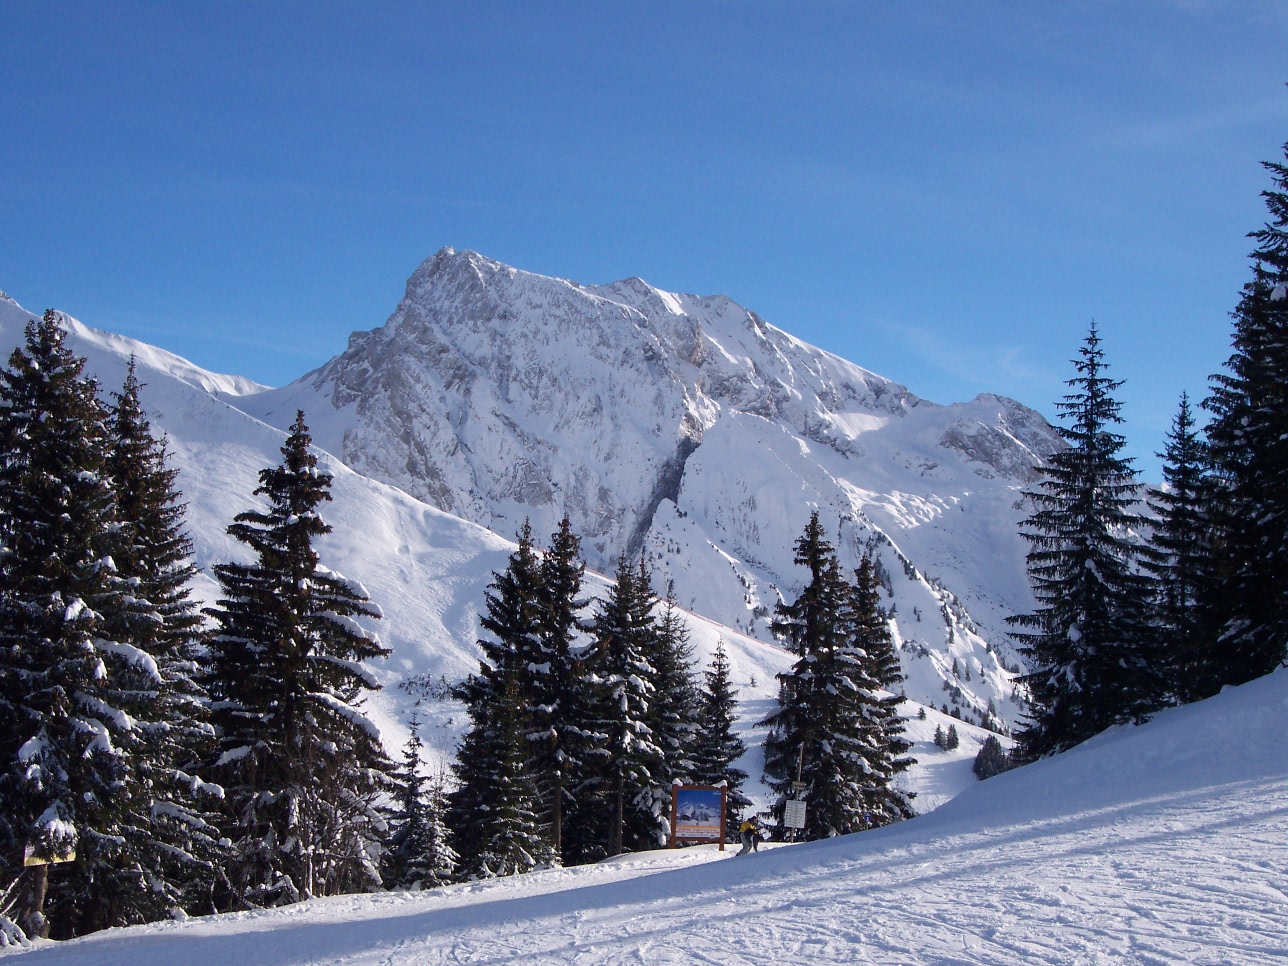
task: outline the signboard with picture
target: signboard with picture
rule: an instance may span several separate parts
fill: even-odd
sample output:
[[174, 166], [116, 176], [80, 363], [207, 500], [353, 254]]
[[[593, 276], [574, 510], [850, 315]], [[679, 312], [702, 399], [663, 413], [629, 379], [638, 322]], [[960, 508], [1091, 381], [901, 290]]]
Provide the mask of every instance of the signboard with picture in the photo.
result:
[[24, 867], [30, 867], [71, 862], [75, 860], [76, 854], [73, 846], [67, 845], [60, 851], [47, 858], [38, 855], [35, 846], [27, 845], [24, 851]]
[[726, 834], [726, 787], [672, 785], [671, 833], [670, 847], [675, 848], [677, 843], [688, 844], [716, 841], [723, 851]]

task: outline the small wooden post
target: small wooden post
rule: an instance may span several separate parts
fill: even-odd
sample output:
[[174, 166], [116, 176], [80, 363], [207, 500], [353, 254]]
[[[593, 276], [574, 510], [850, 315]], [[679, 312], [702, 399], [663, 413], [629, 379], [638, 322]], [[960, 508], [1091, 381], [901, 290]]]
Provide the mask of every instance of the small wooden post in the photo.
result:
[[719, 851], [724, 851], [727, 838], [727, 785], [721, 784], [721, 829], [720, 838], [718, 846]]

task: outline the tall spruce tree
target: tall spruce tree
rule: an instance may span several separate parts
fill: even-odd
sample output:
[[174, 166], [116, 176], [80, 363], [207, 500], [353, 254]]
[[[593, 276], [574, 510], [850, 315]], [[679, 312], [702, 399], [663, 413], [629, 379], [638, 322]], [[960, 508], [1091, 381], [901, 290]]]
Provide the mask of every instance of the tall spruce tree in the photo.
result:
[[1151, 491], [1149, 505], [1154, 513], [1149, 553], [1142, 559], [1142, 566], [1156, 578], [1155, 632], [1166, 644], [1167, 689], [1175, 699], [1185, 703], [1215, 693], [1219, 688], [1214, 649], [1215, 634], [1206, 621], [1202, 605], [1213, 595], [1212, 482], [1207, 473], [1208, 461], [1206, 445], [1196, 427], [1187, 394], [1183, 393], [1162, 454], [1164, 487]]
[[888, 789], [888, 782], [899, 769], [882, 739], [886, 718], [866, 650], [857, 644], [856, 629], [862, 624], [854, 610], [854, 588], [843, 578], [834, 548], [826, 541], [816, 512], [796, 545], [796, 563], [809, 569], [811, 578], [795, 602], [779, 604], [774, 631], [791, 642], [800, 657], [788, 673], [780, 674], [780, 709], [759, 723], [771, 729], [765, 745], [765, 776], [777, 799], [770, 810], [781, 827], [785, 805], [797, 780], [806, 785], [806, 839], [817, 839], [861, 830], [902, 816], [895, 804], [899, 793]]
[[594, 742], [587, 690], [583, 683], [578, 641], [583, 632], [581, 614], [588, 602], [581, 596], [584, 567], [580, 554], [580, 541], [573, 532], [569, 518], [565, 515], [542, 556], [539, 576], [545, 603], [539, 618], [539, 635], [545, 669], [543, 695], [533, 710], [532, 752], [551, 842], [559, 861], [567, 861], [563, 844], [564, 812], [571, 799], [571, 791]]
[[[549, 827], [542, 821], [547, 815], [534, 762], [544, 748], [541, 718], [545, 718], [545, 673], [542, 623], [545, 606], [540, 561], [533, 545], [530, 525], [526, 521], [518, 534], [518, 544], [502, 573], [495, 573], [485, 596], [485, 611], [479, 622], [490, 636], [479, 641], [483, 654], [479, 670], [455, 690], [471, 720], [471, 729], [463, 741], [456, 767], [458, 787], [452, 794], [449, 819], [460, 853], [462, 873], [468, 877], [485, 877], [522, 872], [548, 861], [554, 850]], [[518, 823], [514, 828], [502, 828], [495, 823], [503, 818]], [[516, 858], [519, 851], [533, 858], [531, 863]], [[503, 808], [498, 796], [510, 795]], [[522, 798], [531, 792], [532, 802]]]
[[330, 532], [317, 510], [330, 497], [331, 475], [319, 469], [301, 411], [282, 448], [282, 464], [261, 471], [255, 494], [267, 497], [267, 510], [238, 513], [228, 532], [253, 552], [253, 564], [219, 564], [214, 568], [224, 595], [208, 613], [217, 625], [209, 640], [213, 660], [208, 683], [218, 735], [218, 756], [212, 770], [226, 788], [225, 831], [235, 850], [229, 865], [230, 892], [223, 900], [229, 908], [282, 904], [304, 898], [375, 889], [380, 883], [375, 863], [385, 824], [378, 808], [390, 787], [391, 764], [381, 746], [377, 729], [360, 711], [362, 695], [379, 687], [360, 662], [390, 653], [355, 619], [381, 616], [360, 585], [321, 565], [313, 540]]
[[1251, 255], [1254, 271], [1234, 312], [1233, 353], [1226, 363], [1226, 371], [1212, 377], [1212, 394], [1203, 404], [1213, 415], [1206, 431], [1217, 482], [1215, 567], [1220, 586], [1208, 604], [1209, 620], [1220, 628], [1215, 658], [1219, 671], [1215, 684], [1239, 684], [1269, 672], [1288, 658], [1288, 164], [1267, 162], [1274, 186], [1262, 194], [1271, 217], [1263, 228], [1250, 234], [1258, 243]]
[[467, 708], [471, 715], [480, 714], [462, 740], [455, 767], [459, 787], [449, 795], [449, 823], [459, 848], [458, 875], [465, 880], [520, 874], [552, 864], [557, 859], [542, 820], [542, 802], [530, 769], [526, 727], [521, 714], [523, 699], [514, 680], [506, 682], [499, 701], [491, 705]]
[[862, 777], [865, 825], [871, 828], [914, 817], [910, 794], [897, 786], [896, 779], [916, 762], [906, 755], [913, 745], [904, 737], [904, 722], [898, 708], [903, 699], [899, 690], [904, 678], [887, 617], [880, 605], [879, 577], [872, 557], [864, 555], [855, 573], [845, 617], [856, 664], [848, 679], [856, 688], [861, 740], [856, 752], [863, 758]]
[[705, 686], [701, 691], [697, 731], [694, 738], [691, 779], [694, 784], [725, 785], [729, 825], [734, 826], [742, 820], [742, 812], [753, 803], [741, 790], [748, 777], [747, 773], [735, 767], [734, 763], [746, 753], [746, 743], [732, 730], [737, 718], [737, 697], [730, 679], [730, 668], [723, 640], [719, 639], [709, 668], [704, 672]]
[[443, 813], [444, 801], [442, 781], [427, 782], [422, 773], [420, 727], [418, 718], [413, 715], [401, 765], [395, 774], [397, 807], [390, 823], [391, 829], [386, 848], [381, 858], [381, 874], [386, 888], [415, 891], [445, 885], [454, 879], [458, 857], [450, 844]]
[[[656, 690], [647, 717], [656, 744], [662, 753], [654, 779], [659, 788], [668, 789], [674, 781], [691, 782], [694, 769], [693, 752], [700, 714], [700, 696], [693, 672], [693, 649], [685, 623], [675, 602], [673, 589], [669, 587], [645, 656], [654, 673], [653, 684]], [[665, 803], [669, 821], [669, 793]]]
[[586, 777], [581, 790], [587, 807], [601, 807], [609, 819], [605, 845], [608, 855], [660, 846], [666, 838], [665, 799], [669, 801], [669, 788], [661, 789], [657, 777], [663, 756], [649, 723], [650, 705], [656, 696], [656, 671], [649, 662], [657, 632], [654, 610], [657, 600], [642, 560], [637, 567], [621, 557], [610, 594], [601, 603], [593, 621], [594, 650], [590, 660], [588, 683], [595, 693], [595, 727], [604, 737], [597, 767]]
[[1022, 651], [1029, 658], [1031, 670], [1023, 679], [1031, 694], [1029, 718], [1018, 737], [1019, 758], [1025, 761], [1067, 749], [1114, 724], [1138, 720], [1161, 704], [1163, 689], [1162, 661], [1151, 645], [1153, 636], [1148, 624], [1149, 581], [1137, 568], [1138, 548], [1131, 531], [1144, 525], [1132, 508], [1137, 493], [1130, 460], [1120, 455], [1125, 439], [1114, 428], [1121, 423], [1120, 403], [1113, 395], [1122, 381], [1108, 379], [1099, 333], [1094, 322], [1074, 364], [1078, 374], [1067, 382], [1074, 390], [1056, 405], [1067, 424], [1056, 429], [1069, 446], [1052, 454], [1042, 468], [1043, 478], [1036, 489], [1025, 491], [1036, 507], [1021, 531], [1031, 547], [1027, 558], [1029, 578], [1038, 606], [1036, 612], [1007, 618]]
[[[112, 877], [123, 856], [120, 828], [140, 792], [130, 765], [143, 740], [140, 724], [114, 702], [113, 682], [139, 654], [130, 644], [108, 639], [108, 621], [125, 607], [126, 586], [115, 566], [115, 499], [106, 470], [108, 443], [106, 416], [94, 382], [83, 375], [84, 361], [68, 350], [60, 317], [49, 311], [25, 327], [25, 346], [14, 351], [0, 377], [0, 775], [0, 844], [10, 882], [22, 873], [19, 923], [29, 935], [63, 938], [101, 926], [94, 909], [96, 882]], [[23, 873], [23, 851], [44, 860], [75, 853], [74, 861], [55, 866], [39, 865]]]
[[129, 760], [134, 793], [120, 800], [121, 817], [114, 832], [120, 849], [110, 868], [96, 871], [81, 921], [83, 929], [144, 922], [169, 916], [177, 910], [200, 913], [213, 912], [212, 893], [223, 857], [216, 815], [223, 789], [202, 781], [196, 769], [209, 752], [214, 731], [206, 720], [204, 692], [196, 680], [202, 655], [200, 636], [202, 620], [190, 597], [190, 582], [197, 571], [191, 561], [191, 544], [183, 529], [184, 509], [176, 484], [178, 471], [168, 465], [165, 444], [154, 437], [139, 398], [140, 385], [131, 359], [124, 384], [107, 416], [108, 444], [104, 471], [116, 497], [111, 550], [116, 576], [126, 588], [119, 607], [104, 614], [103, 628], [116, 660], [105, 686], [112, 704], [138, 722], [139, 739]]

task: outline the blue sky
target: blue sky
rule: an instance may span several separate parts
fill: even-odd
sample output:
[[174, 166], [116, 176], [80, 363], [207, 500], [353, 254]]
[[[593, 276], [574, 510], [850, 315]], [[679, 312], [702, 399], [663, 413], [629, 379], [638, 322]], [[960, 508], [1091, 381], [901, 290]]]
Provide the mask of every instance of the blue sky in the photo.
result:
[[1198, 399], [1229, 352], [1230, 312], [1247, 272], [1248, 232], [1264, 223], [1262, 160], [1281, 159], [1288, 126], [1288, 4], [1273, 2], [935, 3], [304, 3], [38, 4], [0, 0], [6, 54], [0, 67], [0, 286], [33, 311], [55, 305], [91, 324], [154, 342], [208, 367], [280, 385], [342, 351], [349, 331], [382, 325], [416, 264], [443, 245], [474, 249], [524, 269], [600, 283], [636, 274], [665, 289], [727, 294], [792, 333], [946, 403], [988, 390], [1015, 397], [1050, 416], [1093, 316], [1122, 389], [1130, 450], [1148, 478], [1182, 389]]

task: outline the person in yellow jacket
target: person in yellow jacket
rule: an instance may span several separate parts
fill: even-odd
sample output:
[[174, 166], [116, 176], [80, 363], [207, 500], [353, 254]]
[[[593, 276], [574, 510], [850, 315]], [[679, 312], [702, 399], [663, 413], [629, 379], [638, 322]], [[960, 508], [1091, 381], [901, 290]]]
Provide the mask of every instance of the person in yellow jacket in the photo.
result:
[[742, 845], [741, 849], [736, 855], [741, 856], [751, 851], [758, 851], [758, 846], [761, 839], [759, 833], [758, 818], [753, 815], [740, 824], [740, 834]]

